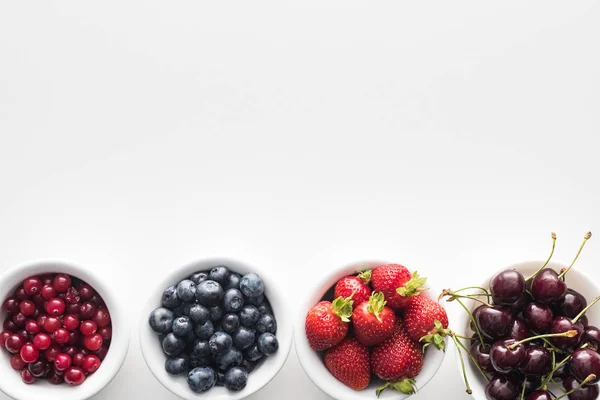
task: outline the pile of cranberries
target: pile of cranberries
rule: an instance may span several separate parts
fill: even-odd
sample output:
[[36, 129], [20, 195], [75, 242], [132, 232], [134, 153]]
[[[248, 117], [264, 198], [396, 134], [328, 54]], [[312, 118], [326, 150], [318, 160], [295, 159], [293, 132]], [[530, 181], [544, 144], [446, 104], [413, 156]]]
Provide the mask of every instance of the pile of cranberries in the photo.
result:
[[[524, 277], [518, 270], [508, 269], [501, 272], [490, 281], [489, 290], [482, 287], [471, 287], [456, 291], [446, 290], [441, 294], [451, 301], [456, 301], [466, 308], [463, 299], [476, 300], [480, 305], [470, 313], [472, 335], [469, 345], [458, 344], [488, 382], [485, 391], [488, 400], [548, 400], [568, 398], [572, 400], [596, 400], [599, 396], [600, 364], [600, 329], [590, 324], [585, 314], [600, 298], [588, 303], [585, 297], [567, 286], [567, 274], [577, 259], [591, 233], [586, 234], [584, 241], [571, 265], [559, 272], [546, 267], [554, 252], [556, 236], [553, 232], [553, 244], [552, 253], [544, 265], [530, 277]], [[465, 373], [465, 379], [468, 393], [470, 389]]]
[[88, 376], [98, 370], [108, 351], [112, 335], [111, 318], [103, 300], [89, 284], [68, 275], [59, 273], [30, 277], [24, 280], [11, 296], [2, 301], [2, 309], [9, 314], [3, 323], [0, 335], [0, 347], [12, 354], [10, 362], [13, 369], [20, 372], [23, 383], [32, 384], [38, 379], [46, 379], [52, 384], [66, 383], [74, 386], [82, 384]]

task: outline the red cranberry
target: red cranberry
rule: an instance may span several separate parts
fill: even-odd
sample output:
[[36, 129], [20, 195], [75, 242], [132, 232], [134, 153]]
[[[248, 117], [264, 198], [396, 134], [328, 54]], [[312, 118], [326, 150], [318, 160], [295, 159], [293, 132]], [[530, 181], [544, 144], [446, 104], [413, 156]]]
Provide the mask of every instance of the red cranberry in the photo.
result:
[[47, 317], [46, 321], [44, 323], [43, 327], [45, 331], [49, 333], [53, 333], [57, 330], [62, 327], [62, 322], [59, 318], [53, 317]]
[[48, 362], [54, 362], [55, 359], [57, 355], [61, 353], [61, 349], [60, 345], [56, 344], [52, 344], [49, 348], [44, 351], [44, 356]]
[[21, 328], [25, 326], [27, 318], [23, 313], [19, 312], [20, 313], [15, 314], [12, 316], [12, 320], [16, 326]]
[[112, 328], [110, 327], [103, 327], [98, 330], [98, 332], [102, 337], [104, 341], [110, 341], [112, 337]]
[[33, 363], [29, 364], [27, 367], [30, 372], [34, 377], [39, 378], [43, 378], [47, 376], [51, 370], [51, 369], [47, 361], [41, 359]]
[[68, 275], [64, 274], [57, 274], [54, 278], [53, 282], [53, 286], [58, 293], [63, 293], [67, 292], [67, 291], [71, 285], [71, 279]]
[[48, 335], [44, 333], [39, 333], [34, 337], [33, 342], [34, 346], [40, 350], [45, 350], [49, 348], [51, 344], [51, 337]]
[[101, 298], [98, 294], [94, 294], [88, 301], [96, 305], [97, 306], [103, 306], [104, 304], [103, 300]]
[[8, 350], [11, 354], [15, 354], [18, 353], [25, 344], [25, 339], [22, 335], [18, 334], [11, 334], [7, 339], [5, 345], [6, 350]]
[[71, 332], [70, 333], [70, 338], [68, 344], [72, 346], [77, 345], [80, 343], [81, 339], [81, 333], [80, 335], [79, 331], [73, 331]]
[[80, 305], [79, 310], [79, 315], [81, 319], [90, 319], [95, 314], [96, 310], [96, 306], [89, 302], [85, 302]]
[[90, 373], [93, 373], [97, 371], [101, 364], [101, 360], [95, 355], [89, 355], [85, 357], [85, 358], [82, 366], [84, 370]]
[[80, 304], [76, 303], [77, 304], [66, 304], [66, 307], [65, 312], [68, 314], [79, 315], [80, 311]]
[[52, 299], [56, 297], [58, 293], [57, 292], [52, 285], [44, 285], [42, 288], [40, 293], [43, 299], [47, 301]]
[[97, 329], [97, 325], [94, 321], [88, 320], [81, 322], [80, 328], [80, 332], [85, 336], [88, 336], [93, 334], [96, 333]]
[[3, 324], [3, 330], [6, 330], [11, 332], [15, 332], [18, 330], [18, 326], [10, 319], [6, 319]]
[[40, 292], [32, 297], [32, 299], [37, 308], [41, 308], [41, 309], [45, 308], [45, 303], [46, 301], [42, 296]]
[[56, 343], [62, 344], [66, 344], [69, 342], [70, 338], [70, 333], [67, 329], [63, 328], [59, 328], [54, 332], [53, 336]]
[[92, 319], [97, 325], [100, 328], [110, 325], [111, 320], [109, 312], [104, 308], [98, 308], [95, 313]]
[[62, 384], [64, 381], [63, 376], [58, 373], [54, 370], [52, 370], [49, 374], [47, 378], [50, 384], [57, 385]]
[[20, 349], [20, 353], [21, 357], [25, 362], [29, 364], [35, 362], [39, 359], [40, 354], [38, 349], [31, 343], [27, 343]]
[[30, 277], [26, 279], [25, 279], [23, 283], [23, 288], [25, 292], [29, 295], [34, 295], [40, 291], [43, 285], [43, 284], [40, 278], [36, 277]]
[[42, 280], [43, 285], [53, 285], [53, 281], [55, 274], [53, 274], [49, 273], [51, 274], [45, 274], [40, 276], [41, 282]]
[[19, 312], [19, 300], [15, 297], [9, 297], [3, 302], [2, 307], [7, 313], [12, 314]]
[[62, 299], [58, 298], [54, 298], [49, 301], [48, 302], [46, 306], [46, 312], [50, 315], [55, 317], [64, 314], [66, 306], [64, 301]]
[[79, 293], [82, 299], [88, 300], [91, 299], [94, 295], [95, 293], [91, 286], [88, 286], [90, 285], [83, 283], [79, 288]]
[[40, 314], [36, 319], [39, 325], [43, 328], [45, 322], [48, 317], [48, 315], [46, 314]]
[[103, 361], [105, 358], [108, 352], [108, 347], [104, 346], [103, 345], [100, 349], [95, 352], [95, 353], [99, 358], [99, 359]]
[[94, 351], [98, 350], [102, 347], [103, 341], [102, 337], [98, 334], [92, 334], [94, 335], [85, 336], [84, 340], [83, 342], [85, 347], [89, 350]]
[[17, 299], [21, 301], [30, 299], [30, 297], [25, 291], [23, 287], [22, 286], [18, 288], [17, 288], [15, 292], [15, 297], [16, 295]]
[[76, 304], [80, 302], [81, 298], [78, 291], [74, 287], [70, 287], [66, 293], [64, 298], [66, 303], [71, 304]]
[[31, 319], [26, 321], [25, 329], [28, 333], [32, 334], [36, 334], [40, 332], [41, 331], [41, 327], [36, 320]]
[[63, 322], [64, 327], [70, 331], [72, 331], [78, 328], [80, 323], [79, 319], [77, 315], [71, 314], [69, 314], [64, 317]]
[[72, 357], [73, 361], [73, 365], [78, 366], [82, 366], [84, 360], [87, 355], [87, 352], [83, 349], [82, 351], [76, 354]]
[[82, 384], [85, 380], [86, 379], [85, 374], [82, 368], [78, 367], [72, 367], [65, 371], [64, 378], [65, 382], [70, 385], [77, 386]]
[[72, 358], [77, 354], [79, 350], [78, 347], [77, 347], [73, 345], [68, 345], [70, 346], [65, 347], [63, 351], [65, 355], [66, 354], [68, 355]]
[[34, 314], [36, 310], [36, 306], [33, 301], [29, 300], [24, 300], [19, 304], [20, 313], [28, 317], [33, 315]]
[[28, 369], [23, 369], [21, 373], [21, 377], [23, 382], [26, 384], [33, 384], [36, 380], [36, 379], [31, 373]]
[[11, 332], [7, 330], [4, 330], [0, 332], [0, 348], [4, 348], [7, 340], [8, 338], [11, 334]]
[[66, 354], [62, 353], [57, 355], [54, 362], [54, 366], [55, 370], [60, 371], [64, 371], [68, 369], [71, 365], [72, 361], [71, 357]]
[[10, 361], [10, 364], [13, 369], [19, 371], [23, 370], [27, 365], [27, 363], [21, 358], [20, 354], [15, 354], [11, 357]]

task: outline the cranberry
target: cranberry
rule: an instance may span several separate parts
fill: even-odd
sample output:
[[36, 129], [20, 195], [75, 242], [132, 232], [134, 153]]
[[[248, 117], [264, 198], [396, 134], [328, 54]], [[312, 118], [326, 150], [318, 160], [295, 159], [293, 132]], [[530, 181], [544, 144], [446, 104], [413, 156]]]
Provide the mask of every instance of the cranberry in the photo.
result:
[[54, 278], [53, 282], [53, 286], [58, 293], [63, 293], [67, 292], [67, 291], [71, 285], [71, 279], [68, 275], [64, 274], [57, 274]]
[[7, 313], [12, 314], [17, 313], [19, 310], [19, 300], [15, 297], [9, 297], [3, 302], [2, 307]]
[[95, 293], [91, 286], [87, 284], [82, 284], [79, 288], [79, 294], [83, 299], [87, 300], [91, 299], [94, 295]]
[[35, 362], [39, 359], [40, 354], [38, 349], [31, 343], [27, 343], [20, 349], [20, 353], [21, 357], [25, 362], [29, 364]]
[[16, 295], [17, 299], [21, 301], [30, 299], [30, 297], [25, 291], [23, 287], [22, 286], [18, 288], [17, 288], [15, 292], [15, 297]]
[[48, 315], [46, 314], [40, 314], [36, 319], [39, 325], [43, 328], [45, 322], [48, 317]]
[[97, 371], [101, 364], [101, 360], [95, 355], [89, 355], [84, 358], [83, 364], [82, 366], [84, 370], [90, 373], [93, 373]]
[[85, 336], [84, 340], [83, 342], [85, 347], [89, 350], [94, 351], [98, 350], [102, 347], [103, 341], [101, 335], [97, 334], [92, 334], [94, 335]]
[[72, 361], [71, 357], [66, 354], [62, 353], [57, 355], [54, 362], [54, 366], [55, 370], [60, 371], [64, 371], [68, 369], [71, 365]]
[[90, 302], [95, 305], [100, 307], [104, 306], [104, 303], [100, 296], [98, 294], [94, 294], [91, 299], [87, 300]]
[[78, 328], [80, 323], [78, 316], [73, 314], [69, 314], [64, 317], [63, 322], [64, 327], [70, 331], [72, 331]]
[[49, 333], [53, 333], [57, 330], [62, 327], [62, 322], [59, 318], [53, 317], [48, 317], [44, 323], [43, 327], [45, 331]]
[[96, 306], [89, 302], [85, 302], [80, 305], [79, 310], [79, 314], [80, 318], [85, 319], [93, 318], [92, 317], [96, 311]]
[[18, 326], [10, 319], [6, 319], [3, 324], [3, 330], [6, 330], [11, 332], [15, 332], [18, 330]]
[[82, 368], [78, 367], [72, 367], [65, 371], [64, 378], [65, 382], [70, 385], [77, 386], [82, 384], [85, 380], [86, 379], [85, 374]]
[[32, 334], [36, 334], [40, 332], [41, 331], [41, 327], [39, 323], [35, 320], [31, 319], [26, 321], [25, 329], [28, 333]]
[[28, 369], [33, 376], [37, 378], [42, 378], [46, 376], [50, 371], [51, 370], [48, 363], [44, 360], [39, 360], [35, 362], [28, 365]]
[[112, 337], [112, 329], [109, 325], [109, 327], [104, 327], [99, 329], [98, 332], [102, 337], [104, 341], [110, 341]]
[[26, 279], [25, 279], [23, 283], [23, 288], [25, 292], [29, 295], [34, 295], [40, 291], [43, 285], [43, 284], [40, 278], [36, 277], [30, 277]]
[[43, 285], [53, 285], [53, 281], [55, 274], [45, 274], [41, 276], [40, 275], [41, 282], [42, 280]]
[[19, 307], [20, 313], [28, 317], [33, 315], [34, 314], [36, 310], [36, 306], [33, 301], [29, 300], [25, 300], [20, 303]]
[[28, 369], [23, 369], [21, 373], [21, 377], [23, 382], [26, 384], [33, 384], [36, 380], [36, 379], [31, 373]]
[[100, 328], [106, 327], [106, 326], [110, 325], [111, 320], [109, 312], [104, 308], [98, 308], [95, 313], [92, 319], [97, 325]]
[[75, 304], [79, 303], [81, 298], [78, 291], [73, 287], [70, 287], [66, 293], [65, 296], [65, 302], [69, 304]]
[[52, 285], [47, 285], [43, 286], [40, 293], [43, 299], [47, 301], [52, 299], [56, 297], [58, 293], [57, 292]]
[[84, 350], [82, 350], [82, 351], [76, 354], [72, 357], [73, 361], [73, 365], [78, 366], [82, 366], [85, 358], [87, 356], [87, 352]]
[[27, 365], [27, 363], [21, 358], [20, 354], [15, 354], [11, 357], [10, 361], [10, 364], [13, 369], [19, 371], [23, 370]]
[[51, 340], [50, 336], [44, 333], [38, 333], [34, 338], [33, 342], [34, 346], [40, 350], [45, 350], [49, 348], [51, 344]]
[[45, 303], [46, 301], [42, 296], [40, 292], [32, 297], [33, 301], [36, 306], [37, 307], [42, 309], [45, 308]]
[[4, 330], [0, 332], [0, 347], [5, 347], [6, 342], [8, 338], [11, 334], [11, 332], [7, 330]]
[[104, 360], [108, 352], [108, 347], [104, 346], [103, 345], [100, 349], [95, 352], [95, 353], [99, 358], [100, 360]]
[[65, 310], [66, 314], [71, 314], [79, 316], [80, 310], [80, 304], [66, 304], [66, 308]]
[[12, 320], [17, 327], [24, 327], [27, 320], [27, 318], [23, 313], [19, 312], [20, 313], [15, 314], [12, 316]]
[[66, 329], [64, 328], [60, 328], [55, 331], [53, 335], [55, 342], [61, 344], [65, 344], [69, 342], [70, 338], [70, 332]]
[[96, 333], [97, 329], [97, 325], [94, 321], [88, 320], [81, 322], [80, 328], [80, 332], [85, 336], [88, 336], [93, 334]]
[[52, 344], [49, 348], [44, 351], [44, 356], [48, 362], [54, 362], [55, 359], [57, 355], [61, 353], [61, 349], [60, 345], [56, 344]]
[[68, 344], [69, 345], [73, 346], [79, 344], [81, 340], [81, 333], [80, 335], [79, 331], [73, 331], [71, 332], [70, 333], [70, 338]]
[[11, 354], [15, 354], [18, 353], [25, 344], [25, 339], [22, 335], [18, 334], [11, 334], [7, 339], [5, 345], [6, 350], [8, 350]]
[[57, 385], [62, 384], [64, 381], [63, 376], [58, 373], [54, 370], [52, 370], [49, 374], [47, 378], [50, 384]]
[[46, 311], [49, 315], [54, 316], [58, 316], [62, 315], [65, 311], [66, 306], [64, 301], [62, 299], [58, 298], [54, 298], [54, 299], [49, 300], [46, 306]]
[[73, 345], [68, 345], [70, 346], [65, 347], [63, 351], [65, 355], [66, 354], [68, 355], [72, 358], [77, 354], [79, 350], [78, 347], [77, 347]]

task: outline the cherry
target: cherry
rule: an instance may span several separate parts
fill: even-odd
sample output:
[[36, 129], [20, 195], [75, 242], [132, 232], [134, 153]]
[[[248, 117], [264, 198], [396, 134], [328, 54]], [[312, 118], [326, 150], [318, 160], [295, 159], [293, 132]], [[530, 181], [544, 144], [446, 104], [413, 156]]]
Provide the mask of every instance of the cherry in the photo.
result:
[[106, 309], [104, 308], [98, 308], [92, 318], [92, 320], [96, 323], [99, 328], [102, 328], [107, 326], [110, 325], [111, 320], [110, 315]]
[[21, 375], [22, 381], [26, 384], [33, 384], [36, 380], [36, 379], [31, 373], [28, 369], [24, 369], [21, 371]]
[[519, 368], [522, 373], [528, 376], [543, 376], [548, 374], [552, 369], [552, 357], [550, 352], [544, 347], [537, 345], [532, 345], [525, 350], [525, 356]]
[[80, 295], [82, 299], [88, 300], [92, 298], [95, 294], [95, 291], [87, 284], [82, 284], [79, 288], [79, 295]]
[[67, 344], [69, 341], [71, 336], [69, 331], [67, 329], [63, 328], [59, 328], [54, 332], [53, 336], [56, 343], [63, 344]]
[[70, 356], [66, 354], [62, 353], [56, 356], [54, 363], [54, 369], [58, 371], [65, 371], [71, 366], [72, 362], [72, 360]]
[[12, 317], [12, 321], [17, 327], [21, 328], [25, 326], [27, 319], [27, 318], [23, 313], [19, 312], [19, 313], [13, 315]]
[[99, 357], [99, 359], [103, 361], [105, 358], [108, 352], [108, 347], [106, 346], [102, 346], [101, 348], [94, 352]]
[[64, 274], [58, 274], [54, 277], [53, 282], [53, 286], [55, 290], [59, 293], [63, 293], [67, 292], [67, 291], [71, 285], [71, 279], [68, 275]]
[[67, 384], [75, 386], [81, 385], [86, 379], [85, 374], [82, 368], [78, 367], [71, 367], [66, 370], [64, 376], [64, 380]]
[[589, 321], [587, 316], [586, 315], [582, 315], [579, 320], [586, 329], [589, 325]]
[[23, 370], [27, 365], [27, 363], [21, 358], [20, 354], [15, 354], [11, 357], [10, 362], [10, 364], [13, 369], [19, 371]]
[[54, 299], [49, 300], [46, 305], [46, 312], [51, 316], [57, 317], [63, 314], [64, 314], [66, 306], [64, 301], [62, 299], [58, 298], [54, 298]]
[[72, 331], [78, 328], [80, 323], [80, 321], [77, 315], [71, 314], [67, 314], [63, 319], [63, 325], [67, 330]]
[[11, 332], [7, 330], [4, 330], [0, 332], [0, 348], [6, 347], [5, 346], [6, 342], [8, 338], [11, 334]]
[[22, 286], [18, 288], [17, 288], [15, 292], [15, 297], [16, 295], [17, 299], [21, 301], [30, 299], [30, 297], [25, 291], [23, 287]]
[[517, 399], [520, 394], [519, 386], [520, 386], [515, 378], [509, 375], [505, 375], [497, 374], [488, 383], [485, 389], [486, 396], [488, 400], [510, 400]]
[[94, 351], [98, 350], [102, 347], [103, 341], [102, 337], [100, 335], [96, 333], [85, 337], [83, 342], [85, 347], [89, 350]]
[[7, 312], [9, 314], [13, 314], [19, 312], [19, 304], [20, 304], [19, 300], [15, 297], [10, 297], [6, 298], [2, 305], [3, 310]]
[[490, 290], [495, 304], [504, 305], [511, 305], [519, 300], [525, 292], [525, 279], [521, 273], [513, 269], [507, 269], [497, 274], [490, 282]]
[[557, 272], [549, 268], [545, 268], [537, 275], [533, 278], [532, 282], [531, 291], [534, 299], [539, 302], [546, 304], [555, 304], [564, 298], [567, 290], [567, 286], [565, 282], [560, 279]]
[[19, 304], [20, 313], [28, 317], [33, 315], [34, 314], [36, 310], [36, 306], [34, 302], [30, 300], [24, 300]]
[[11, 354], [15, 354], [20, 352], [21, 348], [26, 344], [25, 339], [22, 335], [18, 334], [12, 334], [6, 339], [5, 346], [6, 350], [8, 350]]
[[80, 332], [85, 336], [88, 336], [93, 334], [96, 333], [97, 329], [97, 325], [94, 321], [88, 320], [81, 322], [80, 328]]
[[20, 351], [20, 355], [23, 360], [24, 361], [29, 364], [35, 362], [39, 359], [40, 353], [38, 349], [31, 343], [27, 343], [21, 347]]
[[568, 288], [564, 298], [557, 303], [555, 307], [556, 315], [560, 315], [565, 316], [571, 318], [575, 318], [587, 305], [587, 300], [583, 295], [576, 291]]
[[547, 391], [543, 390], [538, 390], [529, 394], [526, 400], [552, 400], [551, 396]]
[[[502, 373], [508, 373], [516, 369], [523, 361], [525, 357], [525, 346], [512, 339], [496, 341], [492, 346], [490, 352], [490, 360], [495, 370]], [[517, 345], [515, 347], [511, 348], [508, 347], [513, 345]]]
[[585, 343], [589, 343], [596, 351], [600, 349], [600, 329], [594, 326], [590, 326], [586, 328], [585, 329], [584, 334], [581, 340]]
[[84, 370], [90, 373], [92, 373], [96, 372], [101, 365], [101, 361], [98, 356], [92, 354], [90, 355], [89, 355], [84, 358], [82, 366]]
[[525, 320], [529, 328], [537, 332], [542, 333], [546, 332], [550, 326], [553, 318], [553, 313], [551, 308], [547, 305], [540, 303], [536, 302], [532, 302], [527, 305], [524, 310], [523, 313]]
[[62, 322], [59, 318], [55, 317], [47, 317], [43, 325], [44, 330], [49, 333], [53, 333], [57, 330], [62, 327]]
[[49, 348], [51, 344], [51, 340], [50, 336], [44, 333], [39, 333], [34, 337], [33, 342], [34, 346], [40, 350], [45, 350]]
[[529, 295], [526, 293], [518, 299], [516, 302], [507, 306], [511, 311], [514, 316], [515, 316], [519, 315], [530, 301]]
[[44, 285], [41, 290], [40, 293], [42, 298], [47, 301], [52, 299], [56, 297], [58, 293], [57, 292], [52, 285]]
[[50, 384], [57, 385], [62, 384], [64, 381], [63, 377], [56, 371], [54, 370], [52, 370], [49, 374], [47, 378]]
[[46, 376], [50, 371], [49, 364], [44, 360], [39, 360], [35, 362], [30, 364], [29, 364], [27, 368], [32, 375], [37, 378], [42, 378]]
[[563, 385], [564, 389], [568, 392], [573, 391], [569, 396], [569, 400], [596, 400], [600, 394], [598, 385], [587, 385], [579, 388], [580, 385], [576, 378], [572, 376], [568, 376], [563, 379]]
[[590, 349], [584, 348], [580, 348], [573, 352], [569, 361], [570, 370], [576, 379], [581, 382], [586, 379], [589, 375], [594, 374], [596, 378], [588, 380], [588, 384], [596, 384], [600, 379], [600, 354]]
[[478, 364], [484, 372], [490, 373], [494, 373], [495, 370], [491, 363], [489, 351], [490, 353], [491, 346], [487, 344], [482, 344], [478, 341], [471, 344], [471, 353], [475, 358]]
[[89, 302], [83, 302], [79, 307], [79, 315], [81, 319], [87, 319], [92, 318], [96, 311], [96, 306], [93, 304]]
[[506, 336], [510, 329], [513, 322], [513, 318], [512, 314], [508, 309], [496, 307], [480, 306], [473, 312], [478, 326], [482, 333], [484, 335], [492, 339], [497, 339]]
[[3, 323], [3, 330], [6, 330], [11, 332], [15, 332], [18, 330], [18, 326], [10, 319], [6, 319]]
[[102, 337], [104, 341], [110, 341], [112, 337], [112, 327], [108, 326], [110, 327], [103, 327], [98, 330], [98, 332]]
[[560, 316], [553, 319], [549, 330], [551, 334], [564, 333], [571, 330], [577, 331], [576, 335], [572, 337], [553, 337], [549, 339], [553, 345], [562, 350], [575, 347], [580, 341], [584, 331], [583, 325], [579, 322], [574, 323], [571, 319], [567, 317]]
[[50, 362], [54, 362], [57, 355], [61, 353], [63, 351], [62, 350], [59, 344], [54, 343], [56, 344], [52, 344], [49, 348], [44, 351], [44, 356], [46, 360]]
[[26, 322], [25, 329], [26, 331], [31, 334], [36, 334], [40, 332], [41, 331], [41, 327], [36, 320], [29, 320]]
[[38, 293], [41, 289], [43, 285], [42, 281], [37, 277], [30, 277], [26, 279], [25, 279], [23, 283], [23, 288], [25, 292], [29, 295], [34, 295]]
[[523, 319], [516, 317], [507, 336], [509, 338], [515, 339], [516, 341], [520, 341], [525, 339], [531, 336], [531, 333], [527, 327], [525, 322]]

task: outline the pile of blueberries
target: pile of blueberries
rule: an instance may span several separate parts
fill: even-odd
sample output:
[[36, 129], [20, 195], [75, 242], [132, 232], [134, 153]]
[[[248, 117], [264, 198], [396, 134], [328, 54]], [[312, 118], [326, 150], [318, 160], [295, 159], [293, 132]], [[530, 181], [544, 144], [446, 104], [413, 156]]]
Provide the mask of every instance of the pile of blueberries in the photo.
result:
[[174, 286], [166, 288], [162, 297], [162, 306], [154, 310], [149, 316], [149, 326], [159, 337], [160, 343], [166, 356], [165, 369], [170, 375], [180, 375], [187, 374], [187, 381], [191, 390], [197, 393], [203, 393], [215, 386], [223, 386], [232, 391], [240, 391], [246, 386], [249, 375], [263, 358], [277, 352], [279, 347], [276, 336], [277, 324], [269, 303], [264, 294], [265, 286], [263, 281], [255, 272], [242, 276], [229, 270], [226, 266], [220, 265], [208, 271], [198, 272]]

